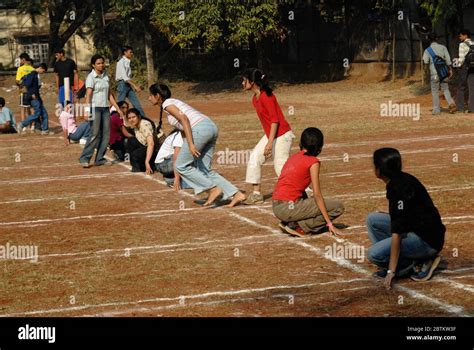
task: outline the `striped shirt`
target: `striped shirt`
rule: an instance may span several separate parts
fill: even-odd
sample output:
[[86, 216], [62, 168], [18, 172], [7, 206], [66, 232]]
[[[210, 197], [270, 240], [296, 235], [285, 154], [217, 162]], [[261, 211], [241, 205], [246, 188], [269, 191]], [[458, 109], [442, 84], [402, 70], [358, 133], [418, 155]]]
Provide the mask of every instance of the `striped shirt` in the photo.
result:
[[131, 63], [130, 59], [129, 59], [124, 56], [118, 61], [116, 68], [116, 73], [115, 77], [116, 81], [118, 81], [122, 80], [126, 82], [131, 79], [132, 74], [131, 71]]
[[173, 105], [188, 118], [189, 122], [190, 122], [191, 128], [198, 124], [200, 122], [206, 119], [209, 119], [209, 117], [196, 110], [182, 101], [177, 99], [169, 98], [164, 101], [162, 105], [163, 108], [167, 114], [168, 121], [170, 125], [184, 131], [183, 125], [172, 115], [167, 111], [166, 112], [166, 107]]

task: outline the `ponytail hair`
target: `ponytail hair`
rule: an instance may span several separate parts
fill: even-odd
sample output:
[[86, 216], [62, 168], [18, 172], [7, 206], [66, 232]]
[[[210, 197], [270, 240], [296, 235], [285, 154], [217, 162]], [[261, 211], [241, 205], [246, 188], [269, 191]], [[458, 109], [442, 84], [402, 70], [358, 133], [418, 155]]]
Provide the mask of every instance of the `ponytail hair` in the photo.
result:
[[258, 69], [250, 68], [248, 69], [247, 69], [243, 72], [242, 77], [248, 80], [252, 83], [254, 83], [259, 87], [261, 91], [264, 91], [267, 95], [268, 96], [272, 96], [273, 92], [273, 90], [269, 85], [268, 79], [267, 75], [263, 73], [264, 72]]
[[[149, 87], [149, 91], [151, 95], [155, 96], [159, 94], [163, 102], [167, 99], [171, 97], [171, 92], [168, 86], [164, 84], [160, 84], [154, 83]], [[157, 133], [161, 132], [162, 127], [162, 123], [163, 107], [161, 103], [160, 110], [160, 115], [159, 124], [157, 129]]]
[[311, 128], [306, 128], [303, 132], [301, 136], [300, 143], [300, 150], [306, 149], [308, 151], [304, 154], [315, 157], [319, 155], [321, 151], [324, 144], [324, 137], [322, 133], [319, 129], [314, 127], [309, 127]]

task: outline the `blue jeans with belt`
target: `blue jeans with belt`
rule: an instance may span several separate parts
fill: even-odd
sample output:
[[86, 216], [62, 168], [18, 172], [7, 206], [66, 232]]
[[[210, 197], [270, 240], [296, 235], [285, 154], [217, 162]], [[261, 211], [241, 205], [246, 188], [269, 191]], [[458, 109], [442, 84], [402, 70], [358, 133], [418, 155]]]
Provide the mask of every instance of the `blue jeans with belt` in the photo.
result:
[[191, 154], [187, 140], [185, 139], [183, 145], [176, 161], [176, 169], [180, 174], [185, 182], [193, 188], [196, 194], [209, 190], [217, 186], [223, 191], [223, 200], [231, 197], [238, 192], [237, 188], [212, 168], [212, 160], [218, 135], [218, 127], [209, 119], [207, 118], [196, 125], [192, 127], [192, 135], [195, 147], [200, 152], [200, 156], [196, 158]]

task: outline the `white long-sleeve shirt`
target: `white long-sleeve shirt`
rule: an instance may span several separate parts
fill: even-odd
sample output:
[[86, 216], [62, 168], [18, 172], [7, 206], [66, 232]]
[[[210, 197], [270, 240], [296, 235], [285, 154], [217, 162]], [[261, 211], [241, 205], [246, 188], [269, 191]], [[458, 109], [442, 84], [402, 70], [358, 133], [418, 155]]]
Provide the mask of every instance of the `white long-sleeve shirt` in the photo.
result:
[[118, 62], [116, 68], [116, 72], [115, 77], [116, 81], [122, 80], [126, 82], [131, 79], [132, 74], [131, 73], [130, 59], [129, 59], [124, 56], [122, 56], [122, 57]]
[[459, 44], [459, 65], [461, 66], [464, 64], [465, 58], [470, 49], [470, 45], [473, 45], [474, 43], [471, 39], [466, 39], [466, 40]]

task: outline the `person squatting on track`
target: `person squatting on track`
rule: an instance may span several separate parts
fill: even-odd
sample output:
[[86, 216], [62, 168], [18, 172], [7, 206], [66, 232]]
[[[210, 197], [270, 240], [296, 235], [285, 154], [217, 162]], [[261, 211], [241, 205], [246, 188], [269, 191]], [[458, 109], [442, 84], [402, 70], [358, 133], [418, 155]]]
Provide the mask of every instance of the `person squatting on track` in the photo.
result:
[[[124, 120], [112, 105], [110, 112], [111, 113], [110, 120], [110, 132], [109, 147], [114, 154], [117, 162], [122, 162], [125, 160], [125, 156], [127, 147], [128, 139], [135, 137], [127, 129], [124, 124]], [[119, 101], [118, 105], [124, 115], [126, 115], [129, 108], [128, 102], [123, 101]]]
[[150, 94], [149, 99], [152, 104], [161, 106], [160, 115], [160, 120], [164, 110], [167, 113], [168, 121], [170, 125], [184, 132], [185, 138], [182, 148], [176, 160], [175, 168], [185, 182], [194, 189], [196, 195], [203, 192], [208, 192], [209, 196], [203, 206], [206, 207], [213, 205], [217, 198], [222, 194], [224, 200], [232, 198], [228, 207], [234, 206], [245, 199], [245, 195], [241, 192], [232, 184], [211, 167], [214, 152], [218, 135], [218, 128], [210, 118], [178, 99], [171, 98], [171, 92], [167, 85], [160, 84], [153, 84], [149, 89]]
[[109, 87], [109, 78], [105, 70], [105, 64], [103, 56], [97, 54], [91, 57], [92, 70], [89, 74], [86, 80], [86, 104], [90, 106], [86, 107], [86, 112], [92, 122], [91, 129], [91, 133], [84, 148], [79, 160], [81, 164], [85, 168], [90, 168], [89, 163], [94, 153], [94, 149], [97, 149], [95, 161], [96, 166], [112, 164], [105, 159], [105, 155], [109, 141], [110, 135], [110, 119], [109, 102], [115, 107], [119, 114], [123, 115], [112, 94]]
[[286, 120], [276, 98], [268, 84], [267, 76], [260, 70], [256, 69], [248, 69], [243, 73], [242, 80], [242, 86], [244, 90], [253, 92], [252, 103], [255, 108], [265, 134], [264, 134], [251, 153], [247, 167], [246, 178], [246, 182], [252, 185], [253, 192], [247, 198], [244, 203], [248, 205], [260, 204], [264, 203], [264, 198], [261, 192], [261, 174], [262, 166], [268, 158], [273, 155], [274, 167], [277, 176], [280, 176], [284, 164], [289, 159], [292, 144], [295, 137], [288, 122]]
[[135, 137], [130, 138], [127, 143], [127, 149], [130, 156], [130, 163], [132, 167], [132, 172], [146, 172], [147, 175], [151, 175], [156, 170], [154, 160], [157, 154], [159, 145], [154, 123], [150, 120], [144, 119], [137, 108], [132, 108], [127, 111], [127, 116], [126, 116], [128, 123], [133, 129], [135, 133]]
[[181, 149], [184, 144], [180, 129], [174, 128], [166, 138], [160, 148], [155, 161], [157, 171], [163, 175], [164, 179], [168, 186], [172, 187], [176, 190], [185, 189], [191, 189], [191, 187], [182, 180], [174, 165]]
[[[300, 152], [291, 156], [285, 164], [279, 177], [273, 193], [273, 211], [275, 215], [281, 222], [279, 226], [283, 231], [291, 235], [302, 237], [313, 232], [321, 231], [326, 225], [331, 235], [340, 235], [339, 231], [331, 222], [344, 213], [344, 206], [340, 201], [329, 199], [324, 199], [321, 192], [319, 180], [320, 162], [317, 157], [322, 150], [324, 140], [322, 132], [318, 128], [310, 127], [303, 131], [300, 142]], [[305, 190], [312, 183], [314, 198], [307, 198]]]
[[402, 171], [402, 163], [401, 156], [398, 150], [391, 148], [382, 148], [374, 151], [373, 158], [376, 177], [384, 181], [386, 185], [389, 213], [374, 212], [369, 214], [366, 220], [369, 238], [373, 244], [368, 251], [368, 259], [381, 269], [374, 274], [375, 277], [385, 278], [384, 284], [387, 289], [391, 288], [394, 277], [410, 276], [414, 281], [424, 281], [430, 279], [440, 260], [439, 252], [443, 249], [446, 228], [443, 224], [439, 213], [426, 189], [416, 177]]

